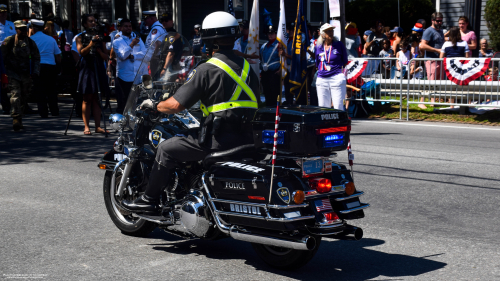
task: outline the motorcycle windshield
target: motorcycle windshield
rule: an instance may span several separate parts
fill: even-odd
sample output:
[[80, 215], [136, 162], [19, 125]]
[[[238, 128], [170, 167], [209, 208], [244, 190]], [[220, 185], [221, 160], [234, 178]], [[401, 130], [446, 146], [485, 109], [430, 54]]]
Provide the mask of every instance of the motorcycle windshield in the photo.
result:
[[129, 126], [133, 129], [135, 125], [135, 112], [139, 102], [148, 98], [159, 99], [163, 100], [173, 95], [178, 88], [184, 84], [189, 73], [201, 59], [201, 57], [194, 57], [191, 45], [187, 39], [181, 35], [175, 32], [169, 32], [155, 39], [147, 49], [140, 65], [136, 70], [137, 71], [131, 91], [129, 94], [123, 115], [128, 117], [129, 121]]

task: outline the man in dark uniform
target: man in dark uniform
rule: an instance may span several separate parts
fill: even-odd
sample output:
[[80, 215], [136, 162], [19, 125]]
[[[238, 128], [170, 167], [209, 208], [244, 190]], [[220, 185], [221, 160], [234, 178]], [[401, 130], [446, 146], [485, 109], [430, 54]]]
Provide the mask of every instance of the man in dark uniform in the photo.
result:
[[194, 31], [195, 33], [193, 36], [192, 42], [193, 54], [196, 56], [200, 56], [202, 55], [201, 50], [203, 46], [203, 39], [202, 41], [201, 36], [200, 32], [201, 26], [200, 24], [196, 24], [194, 27]]
[[183, 44], [181, 35], [173, 28], [173, 20], [171, 16], [166, 15], [159, 19], [160, 21], [166, 29], [167, 33], [161, 47], [160, 60], [163, 64], [161, 65], [163, 66], [160, 72], [161, 78], [166, 74], [172, 73], [176, 73], [179, 69], [175, 68], [179, 66], [178, 62], [182, 55]]
[[235, 40], [240, 34], [237, 21], [231, 14], [224, 12], [216, 12], [207, 16], [203, 22], [202, 37], [213, 54], [212, 58], [199, 66], [190, 73], [186, 82], [171, 98], [156, 104], [153, 100], [147, 100], [142, 103], [141, 107], [152, 108], [167, 114], [176, 113], [192, 106], [200, 99], [201, 109], [205, 116], [198, 140], [188, 137], [174, 137], [163, 142], [159, 145], [155, 162], [150, 175], [148, 187], [142, 196], [133, 201], [123, 201], [122, 206], [129, 211], [156, 214], [159, 210], [159, 198], [164, 188], [171, 179], [171, 169], [179, 162], [185, 162], [202, 160], [211, 152], [230, 149], [235, 147], [253, 142], [250, 122], [257, 108], [259, 84], [258, 78], [246, 60], [234, 54], [232, 50]]
[[6, 71], [9, 81], [8, 87], [10, 91], [11, 113], [13, 120], [13, 126], [14, 132], [24, 128], [22, 122], [22, 116], [30, 94], [33, 83], [33, 78], [38, 78], [40, 71], [40, 54], [35, 42], [28, 37], [27, 24], [23, 21], [19, 20], [14, 23], [17, 34], [6, 38], [1, 46], [5, 64]]
[[280, 44], [278, 40], [276, 40], [276, 30], [273, 26], [269, 26], [267, 30], [267, 34], [269, 41], [264, 44], [260, 49], [261, 61], [261, 76], [263, 88], [263, 92], [265, 99], [266, 106], [274, 106], [276, 103], [276, 97], [280, 94], [281, 90], [281, 71], [279, 51], [278, 48]]

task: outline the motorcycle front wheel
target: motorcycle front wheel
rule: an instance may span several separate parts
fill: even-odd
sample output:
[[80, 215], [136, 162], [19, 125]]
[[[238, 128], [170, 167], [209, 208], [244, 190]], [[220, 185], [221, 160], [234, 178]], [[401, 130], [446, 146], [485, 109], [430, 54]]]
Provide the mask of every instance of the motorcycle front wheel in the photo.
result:
[[297, 269], [303, 266], [309, 262], [314, 256], [318, 250], [321, 242], [321, 237], [315, 237], [316, 243], [314, 249], [305, 251], [279, 247], [271, 246], [260, 244], [252, 243], [252, 247], [253, 247], [257, 254], [264, 262], [273, 267], [278, 269], [287, 270], [292, 270]]
[[[108, 170], [105, 175], [103, 187], [103, 191], [105, 204], [107, 211], [111, 219], [116, 226], [120, 229], [122, 233], [127, 235], [141, 237], [145, 237], [154, 230], [158, 226], [154, 223], [135, 217], [129, 212], [121, 208], [117, 201], [112, 199], [111, 196], [115, 196], [116, 191], [120, 182], [121, 174], [116, 175], [116, 186], [112, 187], [111, 184], [111, 178], [114, 174]], [[129, 199], [135, 199], [133, 198], [126, 198]]]

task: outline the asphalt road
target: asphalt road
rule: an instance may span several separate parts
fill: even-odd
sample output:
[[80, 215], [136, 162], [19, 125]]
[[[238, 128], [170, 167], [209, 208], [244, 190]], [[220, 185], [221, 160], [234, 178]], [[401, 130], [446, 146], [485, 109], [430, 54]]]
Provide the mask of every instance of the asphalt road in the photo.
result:
[[[102, 187], [103, 172], [96, 167], [98, 160], [113, 143], [115, 135], [107, 139], [100, 135], [84, 136], [81, 120], [72, 124], [68, 136], [62, 136], [67, 117], [41, 119], [33, 114], [24, 119], [26, 131], [15, 134], [11, 129], [11, 118], [0, 115], [0, 278], [26, 277], [50, 280], [306, 280], [500, 280], [500, 127], [488, 127], [439, 123], [367, 121], [353, 121], [352, 146], [355, 156], [355, 180], [358, 189], [365, 191], [362, 201], [371, 204], [364, 219], [352, 223], [364, 228], [365, 236], [361, 241], [324, 240], [316, 256], [308, 265], [294, 272], [274, 270], [261, 262], [248, 243], [227, 239], [211, 242], [198, 240], [184, 241], [156, 229], [148, 238], [136, 238], [122, 235], [109, 219], [103, 202]], [[341, 152], [338, 162], [346, 162], [347, 153]], [[69, 104], [65, 104], [62, 115], [67, 116]]]

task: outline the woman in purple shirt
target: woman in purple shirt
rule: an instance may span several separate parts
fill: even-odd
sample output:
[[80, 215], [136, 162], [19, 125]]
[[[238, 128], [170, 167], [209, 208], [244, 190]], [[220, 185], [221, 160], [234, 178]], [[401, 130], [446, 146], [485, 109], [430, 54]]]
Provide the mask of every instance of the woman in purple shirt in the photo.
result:
[[344, 101], [346, 94], [346, 79], [343, 70], [348, 61], [347, 58], [347, 51], [344, 45], [333, 36], [333, 31], [334, 27], [327, 23], [321, 27], [320, 32], [321, 36], [317, 40], [314, 51], [315, 61], [318, 72], [316, 84], [317, 85], [318, 103], [320, 107], [333, 107], [336, 109], [345, 110], [344, 105]]

